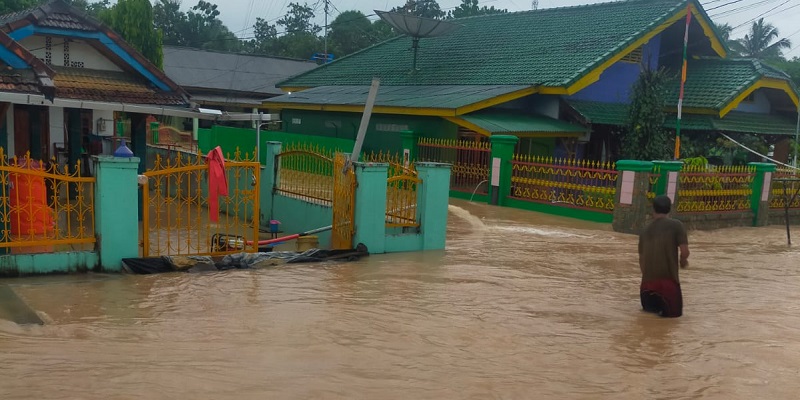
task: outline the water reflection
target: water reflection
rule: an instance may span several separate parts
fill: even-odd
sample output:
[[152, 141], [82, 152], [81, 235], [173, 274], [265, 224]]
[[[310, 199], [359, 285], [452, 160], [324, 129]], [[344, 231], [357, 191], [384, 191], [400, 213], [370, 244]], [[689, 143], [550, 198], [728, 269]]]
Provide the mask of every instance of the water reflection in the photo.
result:
[[3, 356], [1, 398], [325, 398], [477, 398], [595, 398], [640, 399], [647, 398], [790, 399], [800, 387], [796, 380], [800, 344], [794, 340], [800, 325], [798, 248], [787, 248], [783, 227], [741, 228], [691, 233], [692, 267], [682, 273], [686, 315], [675, 321], [640, 312], [635, 237], [613, 233], [609, 226], [520, 211], [454, 201], [450, 208], [447, 251], [370, 257], [355, 263], [281, 266], [262, 270], [149, 276], [87, 275], [2, 281], [49, 323], [42, 326], [20, 326], [0, 319], [0, 352]]

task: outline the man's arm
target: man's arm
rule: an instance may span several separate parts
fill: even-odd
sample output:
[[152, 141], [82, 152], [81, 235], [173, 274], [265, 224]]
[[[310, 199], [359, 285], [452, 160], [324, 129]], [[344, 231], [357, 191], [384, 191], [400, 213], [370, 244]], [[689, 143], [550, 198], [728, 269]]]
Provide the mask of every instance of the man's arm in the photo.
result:
[[687, 268], [688, 266], [688, 258], [690, 253], [688, 245], [688, 243], [684, 243], [680, 245], [679, 244], [680, 258], [680, 267], [683, 268]]

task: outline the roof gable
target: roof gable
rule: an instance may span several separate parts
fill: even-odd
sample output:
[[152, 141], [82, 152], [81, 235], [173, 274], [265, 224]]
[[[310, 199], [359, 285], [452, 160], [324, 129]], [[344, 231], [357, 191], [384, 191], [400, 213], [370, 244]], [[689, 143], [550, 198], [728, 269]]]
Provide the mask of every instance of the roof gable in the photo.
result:
[[417, 64], [419, 71], [411, 72], [411, 38], [399, 37], [338, 60], [309, 72], [280, 83], [283, 88], [301, 88], [325, 85], [367, 85], [373, 76], [379, 76], [383, 85], [489, 85], [534, 85], [546, 87], [567, 87], [635, 47], [638, 41], [647, 40], [665, 28], [664, 24], [677, 22], [684, 13], [688, 4], [692, 4], [693, 12], [707, 19], [701, 7], [692, 0], [631, 0], [619, 2], [474, 17], [454, 20], [461, 28], [447, 36], [421, 39]]

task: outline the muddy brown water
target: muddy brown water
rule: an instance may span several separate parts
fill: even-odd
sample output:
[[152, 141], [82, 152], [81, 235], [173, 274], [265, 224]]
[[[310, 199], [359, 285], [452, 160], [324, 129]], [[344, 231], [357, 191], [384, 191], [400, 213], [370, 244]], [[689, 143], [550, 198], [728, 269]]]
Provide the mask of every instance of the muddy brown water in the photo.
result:
[[608, 226], [454, 200], [450, 209], [447, 251], [373, 256], [355, 263], [283, 266], [270, 269], [199, 274], [167, 274], [155, 276], [92, 275], [29, 278], [3, 281], [47, 322], [43, 325], [20, 325], [0, 319], [0, 399], [147, 399], [190, 398], [217, 399], [688, 399], [794, 399], [800, 391], [800, 300], [799, 247], [787, 248], [783, 227], [740, 228], [690, 233], [692, 253], [690, 269], [682, 271], [686, 315], [673, 321], [640, 312], [635, 237], [612, 232]]

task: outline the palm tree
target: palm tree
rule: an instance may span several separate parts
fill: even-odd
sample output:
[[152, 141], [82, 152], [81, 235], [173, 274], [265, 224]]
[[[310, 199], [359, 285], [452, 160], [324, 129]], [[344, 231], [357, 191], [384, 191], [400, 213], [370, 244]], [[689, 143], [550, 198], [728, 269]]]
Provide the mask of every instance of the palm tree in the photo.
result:
[[733, 27], [729, 24], [727, 23], [723, 23], [725, 24], [715, 24], [715, 27], [718, 33], [721, 37], [724, 42], [729, 44], [730, 42], [730, 35], [733, 31]]
[[792, 47], [790, 39], [780, 38], [779, 31], [772, 24], [764, 22], [763, 17], [756, 22], [753, 23], [750, 32], [743, 38], [735, 40], [730, 42], [730, 46], [733, 51], [744, 57], [762, 59], [783, 59], [783, 49], [788, 49]]

